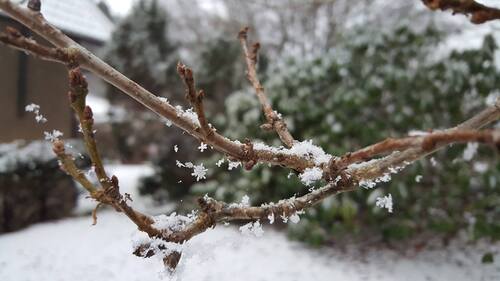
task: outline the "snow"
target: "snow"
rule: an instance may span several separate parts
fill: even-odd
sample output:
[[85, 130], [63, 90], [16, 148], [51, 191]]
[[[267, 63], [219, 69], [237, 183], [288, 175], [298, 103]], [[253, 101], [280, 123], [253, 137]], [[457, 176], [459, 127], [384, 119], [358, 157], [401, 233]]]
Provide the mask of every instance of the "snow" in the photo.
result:
[[311, 168], [306, 168], [299, 176], [301, 182], [307, 186], [311, 185], [315, 182], [322, 179], [323, 175], [323, 171], [319, 168], [318, 167], [315, 167]]
[[188, 119], [192, 123], [196, 126], [199, 127], [200, 127], [198, 116], [193, 110], [193, 108], [190, 108], [186, 110], [183, 110], [182, 106], [176, 105], [178, 106], [175, 106], [177, 116], [180, 117]]
[[46, 123], [47, 121], [47, 120], [40, 112], [40, 106], [36, 104], [32, 103], [25, 107], [25, 111], [27, 112], [31, 112], [35, 114], [35, 119], [37, 123]]
[[60, 139], [59, 138], [63, 136], [63, 133], [58, 130], [54, 130], [51, 132], [44, 132], [44, 136], [45, 140], [52, 142], [53, 142]]
[[[95, 124], [96, 123], [103, 123], [108, 122], [110, 121], [110, 117], [108, 114], [111, 108], [110, 102], [106, 98], [102, 97], [96, 95], [91, 93], [92, 94], [87, 95], [86, 98], [86, 104], [92, 108], [93, 116]], [[118, 105], [114, 105], [114, 107], [119, 107]]]
[[194, 177], [196, 177], [196, 180], [199, 181], [201, 180], [199, 179], [204, 179], [206, 178], [206, 174], [208, 170], [204, 166], [202, 162], [201, 164], [193, 166], [193, 172], [190, 174]]
[[306, 140], [301, 142], [297, 142], [289, 149], [282, 147], [277, 148], [275, 147], [271, 147], [263, 143], [259, 142], [254, 143], [253, 147], [257, 150], [262, 150], [269, 151], [275, 153], [279, 153], [287, 155], [294, 155], [303, 157], [307, 158], [311, 160], [318, 166], [328, 163], [331, 159], [332, 155], [326, 153], [321, 147], [314, 145], [312, 140]]
[[[25, 165], [31, 163], [38, 162], [42, 163], [50, 161], [56, 158], [52, 150], [51, 144], [44, 141], [34, 141], [30, 142], [20, 141], [16, 141], [11, 143], [0, 144], [0, 173], [12, 171], [21, 164]], [[81, 146], [79, 142], [68, 140], [66, 144], [70, 147], [76, 146], [80, 147]]]
[[423, 177], [422, 175], [417, 175], [415, 178], [415, 182], [420, 183]]
[[208, 145], [202, 142], [198, 148], [199, 151], [202, 152], [203, 152], [208, 149]]
[[[346, 249], [341, 251], [327, 247], [320, 250], [307, 247], [303, 244], [289, 240], [284, 232], [279, 232], [270, 227], [263, 233], [261, 222], [253, 222], [248, 227], [250, 236], [243, 235], [236, 227], [219, 226], [195, 237], [183, 245], [168, 245], [167, 250], [182, 249], [183, 255], [175, 273], [171, 275], [165, 272], [162, 262], [158, 258], [142, 259], [131, 254], [133, 247], [148, 240], [124, 215], [108, 209], [98, 212], [98, 224], [92, 227], [92, 219], [88, 216], [38, 224], [18, 232], [0, 235], [0, 280], [46, 281], [59, 280], [99, 281], [110, 280], [132, 281], [147, 280], [200, 280], [237, 281], [256, 280], [315, 280], [319, 281], [342, 280], [346, 281], [405, 280], [416, 281], [439, 280], [452, 280], [457, 281], [480, 280], [491, 281], [500, 279], [500, 262], [497, 258], [493, 264], [484, 265], [479, 261], [485, 252], [499, 253], [500, 243], [480, 243], [475, 246], [463, 246], [452, 242], [448, 248], [439, 250], [425, 250], [404, 255], [385, 249], [367, 249], [361, 245], [346, 245]], [[138, 196], [137, 185], [138, 177], [153, 172], [150, 167], [142, 165], [109, 165], [108, 170], [119, 177], [121, 190], [132, 195], [134, 208], [138, 204], [148, 208], [148, 201]], [[165, 228], [177, 227], [180, 216], [155, 216], [156, 223]], [[159, 250], [159, 240], [151, 246]], [[185, 217], [188, 221], [193, 214]]]
[[113, 22], [103, 13], [93, 1], [83, 0], [68, 0], [64, 1], [56, 0], [43, 0], [42, 7], [42, 12], [49, 22], [68, 33], [100, 41], [106, 41], [110, 39], [114, 26]]
[[240, 231], [243, 235], [248, 236], [254, 235], [256, 237], [262, 237], [264, 233], [264, 230], [263, 230], [259, 220], [258, 220], [254, 222], [250, 222], [244, 225], [239, 228]]
[[388, 250], [368, 250], [358, 253], [345, 253], [331, 249], [317, 250], [308, 248], [299, 243], [288, 240], [285, 234], [269, 229], [260, 237], [244, 236], [232, 227], [217, 227], [195, 237], [185, 246], [179, 267], [173, 276], [164, 275], [161, 261], [155, 258], [147, 259], [138, 258], [131, 254], [131, 240], [136, 229], [123, 215], [110, 211], [102, 212], [97, 226], [91, 226], [92, 218], [86, 217], [68, 219], [52, 223], [39, 224], [22, 231], [0, 236], [0, 280], [23, 280], [27, 281], [72, 280], [86, 281], [123, 280], [218, 280], [222, 281], [237, 280], [315, 280], [319, 281], [342, 280], [346, 281], [403, 280], [419, 281], [430, 280], [452, 280], [456, 281], [481, 280], [491, 281], [500, 279], [500, 262], [496, 261], [493, 265], [482, 265], [480, 260], [484, 250], [495, 251], [500, 250], [500, 244], [490, 244], [476, 248], [463, 248], [453, 247], [444, 251], [428, 250], [410, 255], [400, 256]]
[[468, 143], [466, 148], [463, 153], [463, 156], [464, 160], [468, 161], [472, 160], [472, 159], [475, 155], [477, 151], [479, 144], [474, 142], [472, 143]]
[[393, 203], [392, 196], [390, 193], [389, 195], [382, 197], [378, 197], [376, 200], [376, 206], [380, 208], [384, 208], [388, 210], [389, 214], [393, 212]]

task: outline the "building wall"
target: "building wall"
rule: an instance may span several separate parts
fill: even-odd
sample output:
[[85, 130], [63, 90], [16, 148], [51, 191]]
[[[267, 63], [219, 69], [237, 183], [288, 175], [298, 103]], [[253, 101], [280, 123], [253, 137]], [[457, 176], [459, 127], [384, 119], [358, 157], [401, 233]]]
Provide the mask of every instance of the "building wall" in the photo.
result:
[[[43, 138], [43, 132], [55, 129], [60, 130], [66, 136], [72, 136], [74, 129], [74, 122], [72, 113], [68, 103], [67, 94], [68, 89], [67, 72], [66, 68], [62, 65], [55, 63], [43, 61], [29, 56], [27, 57], [26, 86], [26, 94], [23, 104], [19, 105], [18, 96], [19, 92], [18, 85], [20, 52], [2, 45], [0, 48], [0, 142], [10, 142], [17, 139], [22, 139], [31, 140]], [[31, 103], [35, 103], [41, 106], [41, 112], [49, 121], [40, 125], [34, 119], [34, 114], [29, 112], [24, 112], [24, 106]], [[12, 22], [7, 22], [0, 19], [0, 28], [2, 29], [7, 25], [13, 26]]]

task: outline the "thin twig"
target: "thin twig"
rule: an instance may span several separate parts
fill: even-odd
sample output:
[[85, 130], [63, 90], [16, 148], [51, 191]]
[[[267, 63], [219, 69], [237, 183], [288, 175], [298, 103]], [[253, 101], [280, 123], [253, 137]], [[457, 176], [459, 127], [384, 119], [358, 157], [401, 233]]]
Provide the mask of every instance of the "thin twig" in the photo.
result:
[[244, 27], [239, 33], [238, 37], [242, 47], [247, 67], [247, 77], [254, 89], [267, 121], [263, 128], [274, 129], [284, 144], [288, 147], [292, 147], [294, 143], [294, 139], [288, 130], [286, 124], [280, 116], [273, 110], [269, 101], [264, 91], [264, 88], [260, 82], [257, 75], [256, 68], [257, 61], [260, 44], [256, 43], [252, 46], [252, 50], [249, 51], [247, 40], [249, 27]]
[[84, 142], [95, 170], [98, 180], [104, 189], [109, 188], [111, 185], [110, 180], [106, 174], [102, 160], [97, 147], [93, 126], [94, 122], [92, 109], [86, 105], [86, 97], [88, 93], [88, 84], [85, 78], [79, 68], [69, 69], [69, 84], [70, 90], [68, 94], [71, 106], [78, 117], [81, 132], [83, 135]]
[[178, 63], [177, 67], [177, 71], [184, 83], [186, 87], [186, 98], [194, 108], [197, 114], [201, 129], [205, 137], [204, 141], [207, 142], [207, 140], [212, 134], [213, 136], [214, 130], [210, 126], [207, 120], [205, 113], [203, 104], [204, 92], [203, 90], [197, 91], [195, 85], [195, 83], [192, 70], [184, 65], [185, 64]]

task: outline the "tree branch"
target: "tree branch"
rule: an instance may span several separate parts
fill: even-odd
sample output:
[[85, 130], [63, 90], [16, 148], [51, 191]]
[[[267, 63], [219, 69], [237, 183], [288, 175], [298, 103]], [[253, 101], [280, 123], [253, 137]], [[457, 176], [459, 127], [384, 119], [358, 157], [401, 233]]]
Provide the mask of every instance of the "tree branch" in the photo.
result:
[[[196, 91], [192, 71], [181, 64], [178, 70], [185, 83], [187, 96], [198, 115], [198, 123], [180, 113], [175, 107], [155, 96], [108, 65], [49, 24], [36, 9], [31, 10], [20, 7], [7, 0], [0, 0], [0, 8], [13, 17], [55, 45], [55, 49], [43, 47], [15, 34], [4, 36], [2, 42], [19, 49], [26, 50], [41, 58], [64, 63], [73, 67], [77, 64], [93, 72], [161, 116], [169, 119], [174, 124], [188, 133], [212, 146], [217, 150], [235, 159], [253, 164], [257, 161], [286, 167], [301, 172], [308, 168], [314, 167], [323, 169], [327, 185], [302, 196], [256, 207], [249, 207], [223, 203], [207, 197], [199, 199], [200, 211], [193, 221], [179, 229], [156, 229], [152, 218], [135, 210], [127, 204], [127, 197], [120, 194], [118, 180], [115, 176], [107, 178], [92, 132], [92, 111], [85, 103], [87, 88], [85, 79], [77, 69], [70, 70], [70, 102], [80, 120], [86, 146], [96, 170], [99, 179], [103, 181], [102, 188], [95, 187], [75, 165], [71, 156], [65, 153], [63, 141], [58, 140], [53, 143], [53, 150], [60, 159], [63, 169], [87, 189], [91, 196], [100, 203], [109, 205], [123, 213], [151, 238], [157, 238], [167, 242], [182, 243], [222, 221], [266, 219], [270, 216], [278, 215], [286, 217], [320, 202], [327, 197], [343, 192], [355, 190], [365, 181], [372, 181], [395, 171], [451, 143], [474, 141], [499, 145], [499, 131], [492, 130], [480, 131], [476, 130], [500, 118], [500, 101], [457, 127], [420, 137], [387, 140], [339, 158], [333, 157], [330, 163], [319, 162], [312, 157], [298, 153], [293, 148], [297, 144], [288, 131], [284, 122], [272, 109], [256, 74], [257, 44], [249, 53], [247, 43], [247, 29], [242, 30], [239, 37], [245, 54], [249, 79], [254, 87], [269, 124], [276, 130], [282, 140], [290, 149], [266, 147], [249, 142], [242, 143], [230, 140], [211, 130], [204, 114], [202, 100], [203, 95]], [[175, 250], [164, 257], [164, 264], [173, 270], [177, 264], [181, 255], [179, 251]], [[136, 248], [136, 254], [146, 257], [150, 256], [147, 245]], [[369, 158], [389, 153], [386, 157], [356, 164]], [[61, 51], [67, 55], [57, 55]], [[313, 149], [322, 150], [318, 146]]]
[[421, 0], [429, 9], [434, 10], [440, 9], [441, 11], [450, 10], [455, 14], [457, 13], [467, 15], [465, 16], [470, 16], [470, 21], [475, 24], [481, 24], [493, 20], [500, 19], [500, 10], [495, 8], [488, 7], [473, 0]]
[[208, 142], [208, 138], [209, 138], [213, 135], [214, 131], [210, 126], [205, 115], [204, 106], [203, 107], [204, 90], [197, 91], [195, 85], [193, 74], [192, 70], [179, 62], [177, 66], [177, 71], [184, 83], [186, 87], [186, 98], [194, 108], [196, 113], [203, 133], [205, 138], [203, 142]]
[[257, 62], [260, 45], [258, 42], [253, 45], [251, 50], [249, 52], [247, 40], [249, 27], [244, 27], [239, 33], [238, 37], [242, 47], [247, 67], [247, 77], [254, 88], [268, 124], [263, 125], [263, 129], [274, 129], [282, 141], [288, 148], [292, 147], [294, 143], [294, 139], [288, 130], [286, 124], [283, 120], [271, 106], [264, 91], [264, 88], [261, 84], [257, 76], [256, 69]]

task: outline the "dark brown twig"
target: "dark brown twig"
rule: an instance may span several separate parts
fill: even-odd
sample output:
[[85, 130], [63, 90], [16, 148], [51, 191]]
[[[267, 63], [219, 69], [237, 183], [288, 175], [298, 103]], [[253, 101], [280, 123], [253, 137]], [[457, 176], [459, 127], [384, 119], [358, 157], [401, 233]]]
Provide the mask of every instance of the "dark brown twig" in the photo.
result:
[[197, 114], [201, 129], [205, 137], [204, 141], [206, 142], [209, 137], [213, 135], [214, 131], [210, 126], [207, 120], [205, 113], [203, 104], [204, 92], [203, 90], [197, 91], [195, 85], [193, 74], [192, 70], [184, 65], [185, 64], [178, 63], [177, 67], [177, 71], [184, 83], [186, 87], [186, 98], [194, 108]]
[[421, 0], [425, 5], [432, 10], [451, 10], [454, 14], [458, 13], [459, 14], [470, 15], [470, 21], [475, 24], [481, 24], [493, 20], [500, 19], [500, 10], [495, 8], [488, 7], [473, 0]]

